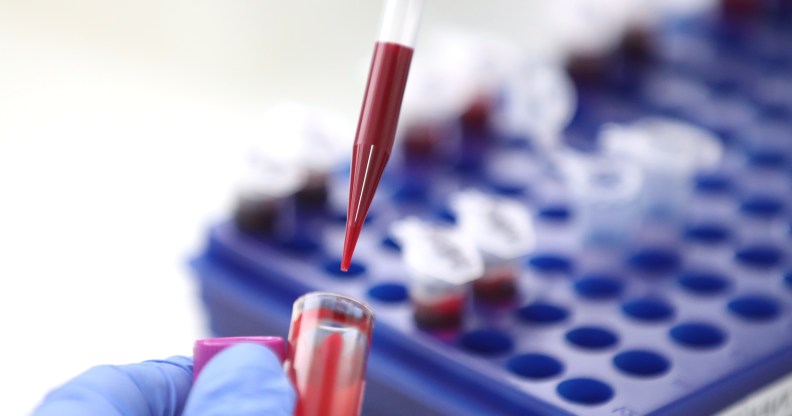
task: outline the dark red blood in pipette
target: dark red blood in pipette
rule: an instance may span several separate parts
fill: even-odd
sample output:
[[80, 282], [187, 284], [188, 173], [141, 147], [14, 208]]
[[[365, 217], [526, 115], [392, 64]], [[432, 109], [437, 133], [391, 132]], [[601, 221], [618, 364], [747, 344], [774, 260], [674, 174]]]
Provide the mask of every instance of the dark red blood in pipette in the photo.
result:
[[385, 42], [378, 42], [375, 48], [353, 149], [346, 231], [341, 266], [342, 270], [347, 271], [351, 262], [352, 255], [365, 219], [381, 177], [391, 153], [404, 91], [411, 61], [413, 50], [406, 46]]

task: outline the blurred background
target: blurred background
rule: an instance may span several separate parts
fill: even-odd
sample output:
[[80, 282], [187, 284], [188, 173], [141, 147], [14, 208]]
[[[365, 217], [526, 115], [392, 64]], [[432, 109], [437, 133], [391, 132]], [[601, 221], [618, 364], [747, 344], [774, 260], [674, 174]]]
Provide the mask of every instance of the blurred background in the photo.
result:
[[[261, 114], [274, 101], [293, 100], [330, 107], [354, 118], [362, 97], [366, 71], [377, 30], [381, 2], [356, 0], [226, 1], [143, 0], [129, 3], [115, 0], [0, 0], [0, 289], [6, 368], [0, 374], [0, 385], [14, 386], [14, 400], [7, 400], [5, 414], [28, 413], [47, 391], [95, 364], [125, 363], [190, 353], [193, 340], [208, 335], [195, 288], [184, 264], [188, 256], [198, 250], [205, 226], [226, 213], [236, 166], [246, 144], [260, 140]], [[557, 61], [570, 46], [582, 50], [604, 48], [630, 21], [647, 22], [659, 15], [659, 6], [685, 12], [707, 7], [711, 1], [639, 2], [628, 0], [569, 0], [550, 2], [535, 0], [429, 0], [421, 37], [442, 26], [494, 32], [511, 38], [533, 53]]]

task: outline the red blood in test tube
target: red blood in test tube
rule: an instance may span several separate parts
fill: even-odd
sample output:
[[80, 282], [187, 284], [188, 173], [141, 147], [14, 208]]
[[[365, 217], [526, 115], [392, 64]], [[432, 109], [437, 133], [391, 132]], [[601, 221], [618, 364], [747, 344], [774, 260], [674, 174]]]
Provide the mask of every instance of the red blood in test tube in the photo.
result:
[[440, 331], [457, 329], [461, 326], [464, 311], [466, 296], [462, 293], [448, 296], [438, 301], [430, 302], [425, 302], [418, 299], [414, 300], [414, 318], [417, 326], [423, 330], [432, 331]]
[[517, 294], [516, 273], [513, 267], [495, 267], [490, 270], [481, 278], [473, 282], [473, 295], [475, 300], [484, 303], [505, 303], [513, 301]]
[[383, 172], [390, 156], [394, 141], [399, 114], [413, 51], [411, 47], [389, 42], [377, 42], [375, 48], [353, 149], [350, 182], [350, 188], [345, 240], [341, 265], [341, 269], [345, 271], [349, 269], [353, 252], [370, 206]]
[[[298, 394], [295, 416], [355, 416], [359, 414], [364, 390], [366, 365], [373, 321], [373, 315], [368, 308], [348, 298], [327, 294], [308, 294], [296, 302], [289, 338], [289, 349], [286, 361], [287, 372]], [[343, 303], [341, 310], [331, 302]]]

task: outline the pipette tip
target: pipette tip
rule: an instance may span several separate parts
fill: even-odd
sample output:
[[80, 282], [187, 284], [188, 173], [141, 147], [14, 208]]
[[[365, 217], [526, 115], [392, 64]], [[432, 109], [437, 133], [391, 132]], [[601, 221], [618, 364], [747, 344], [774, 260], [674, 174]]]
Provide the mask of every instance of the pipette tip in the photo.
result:
[[350, 194], [347, 216], [346, 231], [341, 266], [341, 271], [347, 271], [351, 263], [351, 259], [365, 219], [384, 170], [390, 155], [389, 149], [374, 145], [355, 145], [353, 151], [350, 184]]

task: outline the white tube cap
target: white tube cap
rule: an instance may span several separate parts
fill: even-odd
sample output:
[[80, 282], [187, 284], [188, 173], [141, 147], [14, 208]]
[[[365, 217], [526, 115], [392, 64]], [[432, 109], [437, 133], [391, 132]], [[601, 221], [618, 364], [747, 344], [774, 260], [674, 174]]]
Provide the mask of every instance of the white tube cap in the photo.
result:
[[524, 205], [514, 200], [490, 196], [475, 190], [465, 190], [453, 195], [450, 200], [451, 208], [457, 215], [461, 232], [468, 238], [475, 242], [478, 248], [485, 253], [503, 259], [512, 259], [528, 254], [534, 247], [536, 238], [531, 215]]
[[396, 222], [391, 227], [391, 231], [395, 239], [401, 243], [403, 258], [414, 278], [426, 278], [440, 280], [451, 284], [462, 285], [481, 277], [484, 270], [483, 259], [472, 242], [461, 233], [453, 228], [424, 222], [414, 217], [410, 217]]

